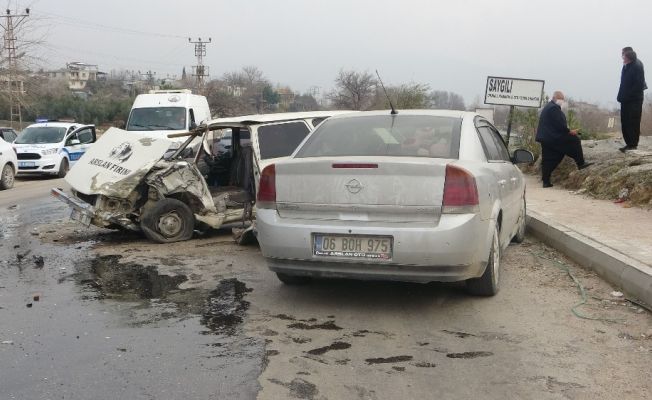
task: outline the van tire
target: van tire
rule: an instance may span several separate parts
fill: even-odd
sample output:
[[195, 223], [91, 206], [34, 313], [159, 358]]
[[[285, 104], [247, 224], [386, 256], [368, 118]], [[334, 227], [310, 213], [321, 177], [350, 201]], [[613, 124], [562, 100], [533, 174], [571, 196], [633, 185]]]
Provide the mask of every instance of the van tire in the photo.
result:
[[164, 198], [145, 211], [141, 219], [141, 228], [145, 236], [152, 241], [159, 243], [169, 243], [188, 240], [192, 238], [195, 222], [194, 214], [190, 208], [184, 203], [178, 200], [170, 198]]
[[470, 294], [478, 296], [492, 296], [498, 293], [499, 287], [501, 260], [501, 248], [498, 227], [494, 228], [492, 243], [486, 268], [482, 276], [478, 278], [474, 278], [466, 280], [466, 284], [467, 290]]
[[69, 164], [68, 159], [64, 157], [61, 161], [58, 173], [57, 172], [57, 177], [60, 178], [64, 178], [67, 174], [69, 170]]
[[10, 189], [14, 186], [15, 176], [15, 171], [12, 165], [8, 163], [6, 163], [1, 172], [0, 179], [0, 190], [5, 190]]

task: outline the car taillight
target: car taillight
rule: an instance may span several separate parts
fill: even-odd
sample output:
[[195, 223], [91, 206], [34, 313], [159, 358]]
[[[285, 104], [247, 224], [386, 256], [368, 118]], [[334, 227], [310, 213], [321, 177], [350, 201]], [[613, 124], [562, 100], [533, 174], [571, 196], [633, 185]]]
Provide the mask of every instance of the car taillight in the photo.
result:
[[276, 207], [276, 196], [275, 173], [275, 165], [273, 164], [264, 168], [261, 174], [257, 196], [257, 208], [261, 209], [268, 208], [272, 209]]
[[442, 209], [442, 213], [474, 213], [479, 211], [479, 200], [476, 182], [474, 176], [468, 171], [460, 167], [452, 165], [447, 165], [445, 179]]

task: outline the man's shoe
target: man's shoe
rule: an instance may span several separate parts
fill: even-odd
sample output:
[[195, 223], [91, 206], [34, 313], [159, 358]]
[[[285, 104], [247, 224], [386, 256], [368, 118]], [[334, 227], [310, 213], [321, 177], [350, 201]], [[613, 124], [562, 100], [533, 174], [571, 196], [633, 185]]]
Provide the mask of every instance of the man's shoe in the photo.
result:
[[590, 166], [594, 164], [595, 163], [589, 162], [585, 162], [585, 163], [579, 166], [578, 167], [579, 170], [581, 170]]
[[625, 153], [629, 148], [629, 146], [625, 145], [627, 146], [624, 146], [620, 148], [618, 148], [619, 151], [623, 153]]
[[549, 188], [554, 186], [552, 184], [548, 182], [544, 182], [543, 184], [543, 188]]

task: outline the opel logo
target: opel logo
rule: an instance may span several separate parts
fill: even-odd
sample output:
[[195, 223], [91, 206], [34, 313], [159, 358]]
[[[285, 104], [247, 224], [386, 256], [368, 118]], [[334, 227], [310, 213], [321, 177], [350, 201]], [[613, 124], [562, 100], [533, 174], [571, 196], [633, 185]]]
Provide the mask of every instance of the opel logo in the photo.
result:
[[353, 179], [348, 182], [345, 186], [350, 193], [355, 194], [359, 193], [363, 188], [363, 187], [359, 181], [355, 179]]

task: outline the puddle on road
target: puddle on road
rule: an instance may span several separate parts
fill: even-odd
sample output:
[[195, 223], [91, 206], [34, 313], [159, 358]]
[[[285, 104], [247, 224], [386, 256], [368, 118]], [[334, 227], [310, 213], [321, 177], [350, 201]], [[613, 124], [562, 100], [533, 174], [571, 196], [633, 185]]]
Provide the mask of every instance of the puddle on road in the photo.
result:
[[131, 325], [139, 326], [166, 320], [183, 319], [194, 315], [199, 317], [200, 324], [208, 328], [200, 334], [235, 335], [243, 320], [250, 303], [244, 300], [245, 295], [253, 290], [235, 278], [221, 280], [215, 289], [211, 291], [193, 288], [181, 290], [180, 285], [189, 279], [186, 275], [172, 275], [160, 274], [157, 267], [153, 265], [145, 265], [133, 262], [121, 262], [121, 255], [107, 255], [75, 263], [75, 273], [60, 279], [60, 283], [65, 281], [72, 280], [82, 287], [82, 300], [98, 300], [135, 303], [133, 307], [128, 311]]
[[493, 356], [493, 352], [479, 351], [472, 351], [474, 352], [452, 353], [447, 354], [445, 355], [449, 358], [460, 359], [470, 359], [474, 358], [483, 357]]
[[399, 356], [395, 356], [384, 358], [369, 358], [365, 360], [369, 365], [375, 364], [394, 363], [410, 361], [414, 358], [413, 357], [408, 355], [403, 355]]
[[343, 350], [351, 348], [351, 344], [345, 342], [341, 342], [337, 341], [330, 345], [319, 348], [314, 349], [307, 351], [308, 354], [315, 355], [322, 355], [329, 351], [336, 350]]

